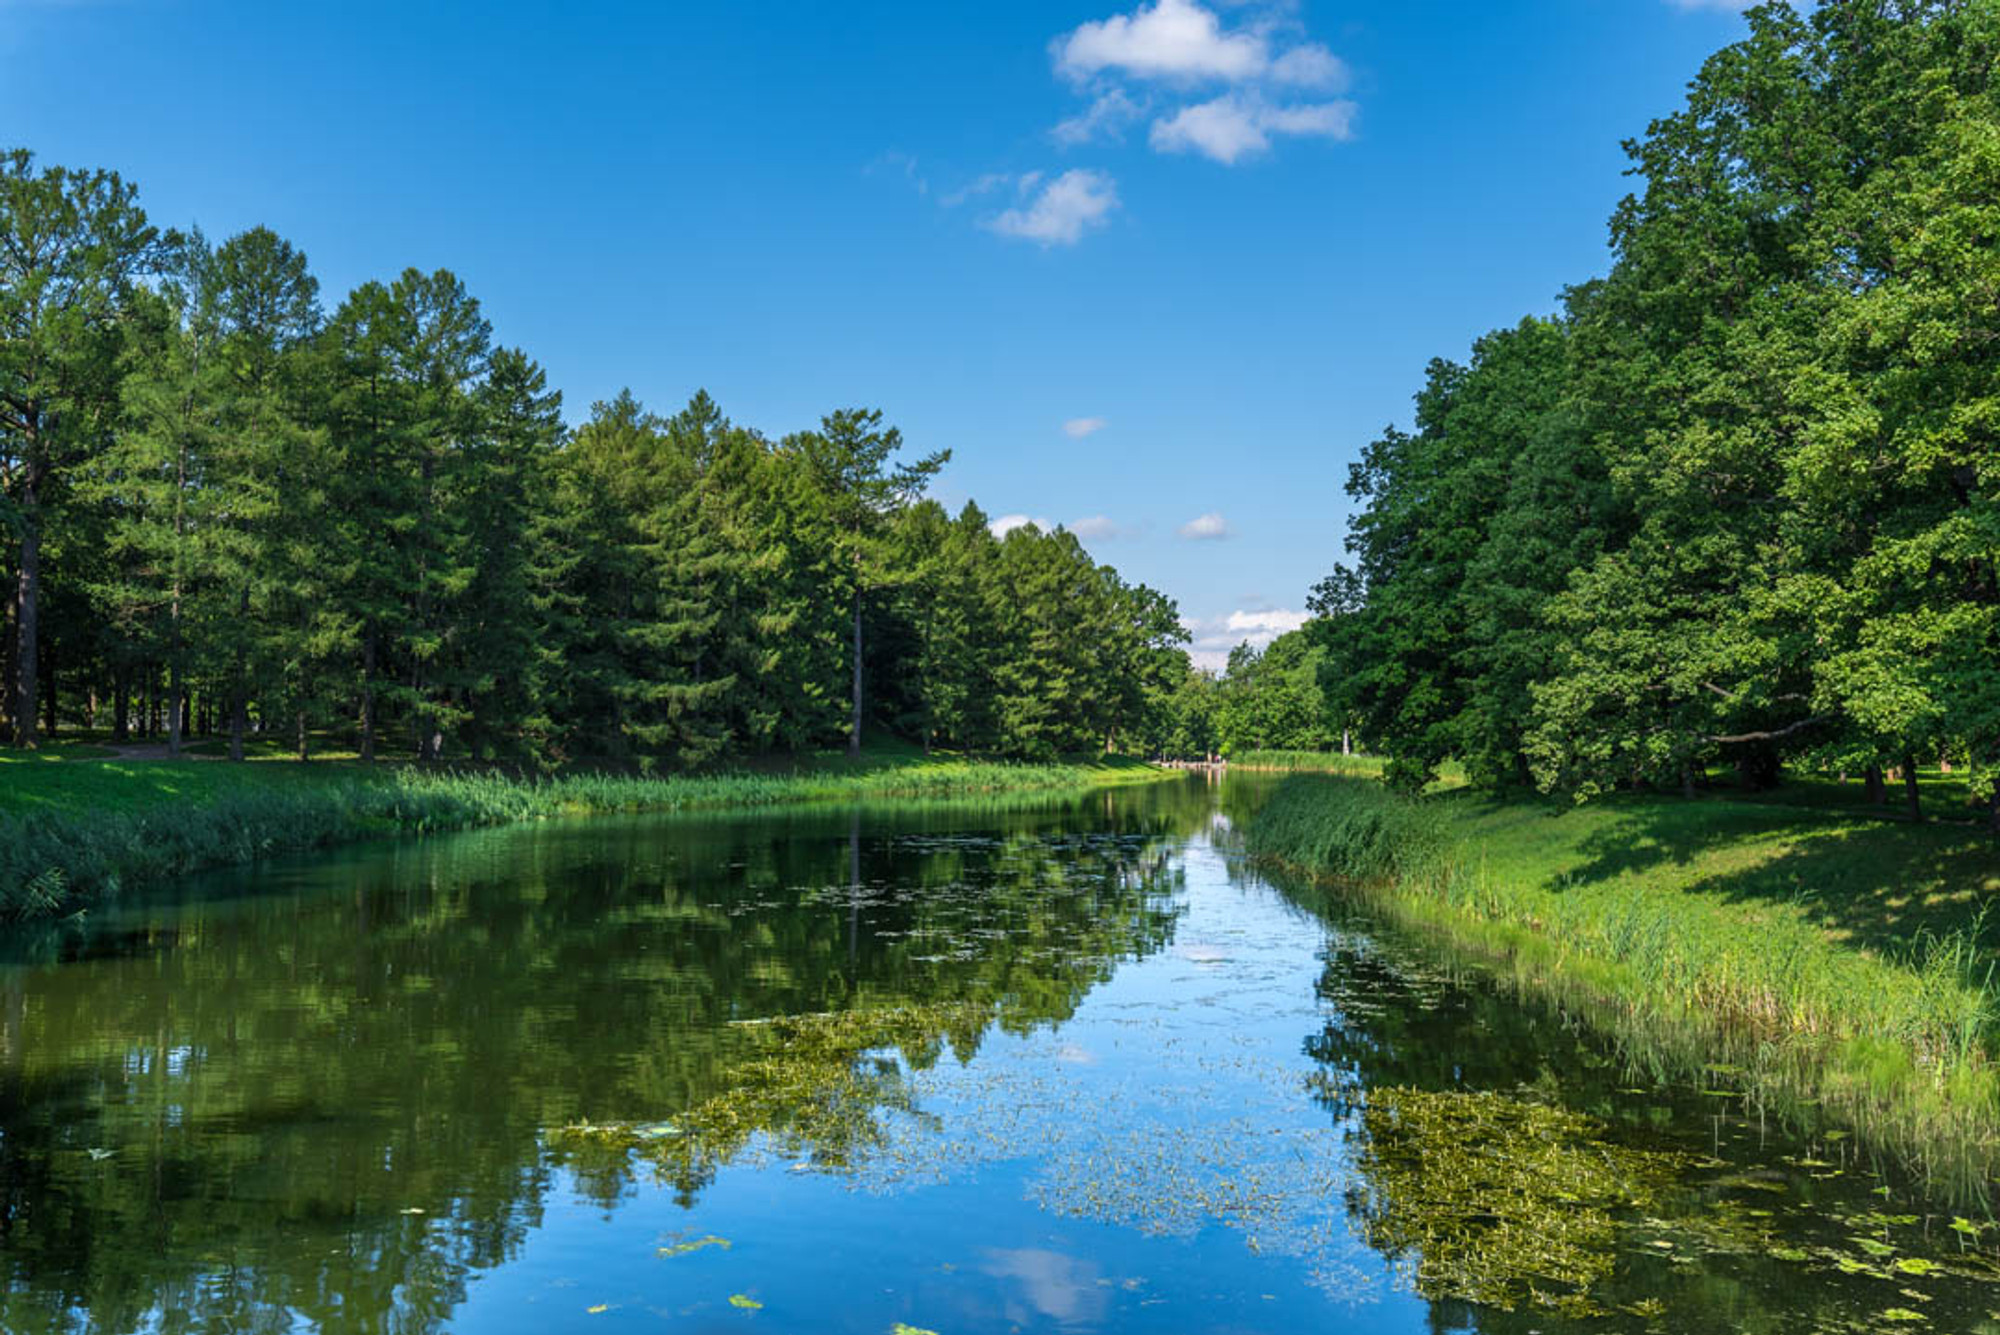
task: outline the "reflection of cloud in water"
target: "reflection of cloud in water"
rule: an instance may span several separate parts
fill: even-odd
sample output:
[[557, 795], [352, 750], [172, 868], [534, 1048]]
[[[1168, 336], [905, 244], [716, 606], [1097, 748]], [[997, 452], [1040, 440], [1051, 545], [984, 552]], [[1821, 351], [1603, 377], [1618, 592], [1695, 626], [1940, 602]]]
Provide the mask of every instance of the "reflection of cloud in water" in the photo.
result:
[[[1108, 1311], [1109, 1291], [1099, 1278], [1098, 1267], [1052, 1251], [1037, 1249], [991, 1249], [982, 1270], [992, 1277], [1017, 1280], [1034, 1314], [1065, 1324], [1101, 1321]], [[1010, 1301], [1007, 1314], [1010, 1321], [1019, 1322], [1029, 1316]]]
[[1095, 1065], [1098, 1059], [1092, 1052], [1081, 1046], [1071, 1043], [1066, 1043], [1055, 1049], [1054, 1056], [1057, 1061], [1073, 1065]]
[[1212, 966], [1228, 963], [1231, 957], [1228, 951], [1222, 947], [1206, 943], [1186, 943], [1173, 946], [1173, 953], [1182, 958], [1198, 964]]

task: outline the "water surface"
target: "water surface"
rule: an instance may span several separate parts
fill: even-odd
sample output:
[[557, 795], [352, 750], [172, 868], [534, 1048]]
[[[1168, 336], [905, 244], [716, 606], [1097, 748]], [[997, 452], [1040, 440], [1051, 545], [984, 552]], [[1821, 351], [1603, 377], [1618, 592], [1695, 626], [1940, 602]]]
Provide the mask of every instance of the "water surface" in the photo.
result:
[[8, 1332], [529, 1331], [1127, 1332], [2000, 1331], [1988, 1224], [1937, 1209], [1873, 1168], [1837, 1130], [1794, 1135], [1731, 1092], [1726, 1070], [1683, 1081], [1653, 1077], [1558, 1012], [1506, 996], [1322, 890], [1269, 883], [1233, 853], [1227, 816], [1255, 794], [1188, 781], [1068, 800], [567, 822], [376, 846], [193, 880], [74, 929], [21, 939], [0, 975], [0, 1328]]

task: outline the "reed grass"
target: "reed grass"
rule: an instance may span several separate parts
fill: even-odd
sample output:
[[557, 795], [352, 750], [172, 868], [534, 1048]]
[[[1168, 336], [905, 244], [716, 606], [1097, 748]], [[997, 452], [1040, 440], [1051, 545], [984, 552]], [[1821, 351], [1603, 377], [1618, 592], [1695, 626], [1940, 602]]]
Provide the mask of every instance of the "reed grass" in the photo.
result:
[[1371, 755], [1345, 755], [1335, 752], [1284, 750], [1253, 750], [1233, 754], [1227, 759], [1232, 769], [1302, 773], [1331, 773], [1373, 777], [1381, 775], [1386, 762], [1384, 758]]
[[93, 899], [162, 877], [399, 832], [427, 833], [592, 813], [748, 808], [800, 802], [872, 799], [942, 799], [984, 794], [1076, 790], [1160, 778], [1164, 772], [1132, 760], [1038, 765], [894, 758], [754, 771], [663, 777], [586, 773], [528, 778], [495, 771], [198, 761], [26, 765], [0, 772], [0, 918], [19, 920], [75, 911]]
[[[1250, 820], [1244, 838], [1255, 856], [1339, 880], [1392, 921], [1415, 927], [1494, 967], [1510, 985], [1586, 1010], [1645, 1060], [1715, 1084], [1720, 1070], [1755, 1096], [1810, 1120], [1832, 1114], [1958, 1196], [1980, 1196], [2000, 1166], [2000, 1007], [1982, 903], [1996, 883], [1967, 883], [1993, 861], [1976, 834], [1906, 826], [1658, 799], [1581, 812], [1458, 796], [1409, 800], [1361, 779], [1289, 778]], [[1834, 898], [1801, 874], [1825, 867]]]

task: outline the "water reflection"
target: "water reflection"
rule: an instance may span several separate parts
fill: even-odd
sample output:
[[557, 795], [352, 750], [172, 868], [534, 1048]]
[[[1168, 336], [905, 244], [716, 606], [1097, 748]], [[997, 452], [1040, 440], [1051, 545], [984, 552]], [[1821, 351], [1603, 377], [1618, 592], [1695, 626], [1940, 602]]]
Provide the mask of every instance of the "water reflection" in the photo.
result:
[[201, 881], [76, 931], [19, 943], [0, 980], [0, 1326], [13, 1331], [374, 1332], [784, 1328], [882, 1335], [896, 1324], [951, 1335], [1041, 1329], [1183, 1335], [1198, 1331], [1819, 1331], [2000, 1329], [1987, 1223], [1933, 1213], [1834, 1135], [1788, 1136], [1731, 1093], [1644, 1068], [1558, 1010], [1523, 1001], [1320, 887], [1270, 884], [1231, 855], [1227, 829], [1256, 788], [1188, 783], [1066, 801], [557, 824], [376, 848]]
[[[913, 1065], [974, 1055], [989, 1024], [1013, 1033], [1065, 1018], [1117, 962], [1158, 950], [1173, 930], [1171, 836], [1189, 817], [1165, 794], [1113, 810], [1044, 803], [1018, 808], [793, 813], [752, 819], [596, 821], [389, 846], [259, 873], [206, 878], [174, 901], [131, 911], [64, 942], [59, 962], [15, 965], [0, 976], [0, 1326], [9, 1331], [66, 1330], [85, 1312], [94, 1331], [142, 1330], [173, 1314], [179, 1330], [290, 1329], [298, 1317], [329, 1331], [420, 1330], [439, 1325], [463, 1299], [468, 1274], [501, 1264], [537, 1224], [559, 1165], [605, 1206], [631, 1191], [633, 1167], [622, 1155], [545, 1152], [543, 1131], [583, 1123], [659, 1122], [734, 1094], [772, 1045], [747, 1019], [923, 1007], [935, 1030], [899, 1036]], [[777, 1090], [734, 1133], [689, 1158], [674, 1187], [691, 1201], [748, 1135], [797, 1113]], [[872, 1094], [895, 1103], [896, 1078], [884, 1075]]]

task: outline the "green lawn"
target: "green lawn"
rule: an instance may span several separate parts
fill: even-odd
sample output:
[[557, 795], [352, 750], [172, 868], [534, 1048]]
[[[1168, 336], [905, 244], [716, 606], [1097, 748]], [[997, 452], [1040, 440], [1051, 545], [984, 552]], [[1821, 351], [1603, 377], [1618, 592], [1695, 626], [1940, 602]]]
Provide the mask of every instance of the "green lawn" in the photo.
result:
[[[2000, 1000], [1991, 984], [2000, 953], [2000, 923], [1986, 917], [2000, 890], [2000, 838], [1970, 821], [1912, 823], [1885, 818], [1861, 800], [1860, 785], [1815, 781], [1752, 797], [1719, 791], [1700, 797], [1620, 796], [1579, 807], [1529, 798], [1495, 799], [1459, 789], [1412, 802], [1365, 781], [1307, 777], [1289, 780], [1249, 824], [1253, 852], [1346, 878], [1387, 915], [1502, 967], [1502, 977], [1598, 1013], [1638, 1052], [1671, 1057], [1694, 1071], [1719, 1063], [1773, 1098], [1834, 1108], [1885, 1144], [1956, 1180], [2000, 1171]], [[1930, 781], [1940, 811], [1950, 810], [1951, 782]]]

